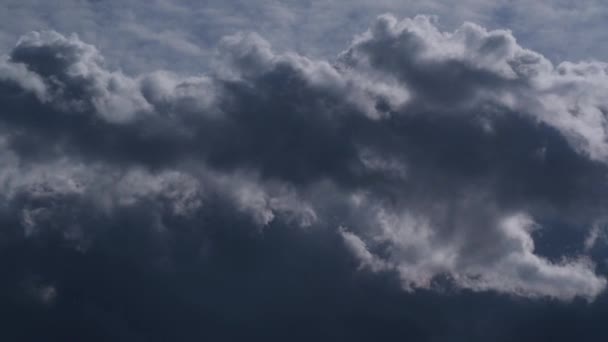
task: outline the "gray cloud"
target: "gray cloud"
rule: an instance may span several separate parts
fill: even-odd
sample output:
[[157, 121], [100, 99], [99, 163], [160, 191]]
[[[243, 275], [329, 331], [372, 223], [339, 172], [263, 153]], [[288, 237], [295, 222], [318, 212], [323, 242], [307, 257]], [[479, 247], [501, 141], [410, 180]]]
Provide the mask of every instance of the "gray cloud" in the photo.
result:
[[[438, 278], [446, 277], [460, 288], [535, 297], [595, 299], [607, 284], [585, 251], [586, 230], [605, 220], [606, 130], [602, 92], [607, 84], [604, 64], [594, 62], [553, 64], [540, 54], [520, 47], [509, 31], [491, 31], [469, 23], [451, 32], [440, 31], [431, 17], [421, 16], [400, 21], [390, 16], [382, 16], [332, 63], [295, 53], [278, 53], [258, 34], [240, 33], [223, 38], [217, 51], [214, 73], [186, 76], [162, 70], [133, 76], [109, 70], [98, 50], [75, 36], [66, 37], [56, 32], [36, 32], [25, 35], [0, 63], [2, 153], [4, 220], [21, 229], [23, 237], [58, 234], [84, 252], [96, 243], [99, 227], [129, 222], [171, 234], [186, 221], [205, 231], [217, 212], [232, 212], [255, 232], [274, 224], [328, 230], [344, 238], [343, 247], [372, 271], [397, 275], [404, 290], [430, 289]], [[557, 244], [543, 254], [536, 250], [537, 231], [558, 236], [571, 225], [581, 225], [579, 247], [568, 254]], [[554, 221], [567, 227], [552, 228]]]
[[371, 2], [362, 0], [329, 2], [325, 1], [260, 0], [253, 3], [240, 0], [217, 0], [201, 2], [189, 0], [170, 1], [162, 0], [150, 1], [146, 7], [134, 0], [124, 1], [109, 0], [97, 1], [70, 0], [60, 7], [38, 0], [8, 0], [3, 2], [0, 24], [0, 49], [8, 49], [14, 45], [15, 38], [32, 30], [54, 29], [63, 32], [76, 32], [86, 41], [92, 43], [103, 51], [113, 69], [119, 67], [132, 74], [164, 67], [188, 73], [194, 70], [208, 70], [208, 53], [222, 36], [239, 31], [257, 30], [279, 50], [294, 50], [311, 57], [322, 58], [333, 57], [336, 52], [346, 46], [353, 33], [363, 31], [371, 20], [382, 13], [391, 12], [400, 17], [417, 15], [421, 13], [439, 15], [445, 29], [451, 30], [465, 21], [472, 21], [490, 28], [511, 28], [524, 44], [542, 52], [552, 60], [606, 59], [608, 52], [602, 45], [592, 43], [607, 38], [602, 26], [607, 14], [606, 4], [600, 0], [586, 0], [575, 3], [561, 0], [540, 1], [532, 4], [522, 0], [500, 0], [496, 1], [462, 0], [455, 6], [451, 0], [411, 1], [384, 0]]

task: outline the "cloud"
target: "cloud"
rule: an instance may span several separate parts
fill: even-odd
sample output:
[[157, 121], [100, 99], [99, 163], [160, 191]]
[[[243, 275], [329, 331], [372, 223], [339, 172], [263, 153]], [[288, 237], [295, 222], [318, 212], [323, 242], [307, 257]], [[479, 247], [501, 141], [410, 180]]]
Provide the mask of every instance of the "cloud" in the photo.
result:
[[[201, 53], [209, 52], [221, 37], [239, 31], [258, 30], [278, 51], [293, 50], [311, 57], [322, 58], [334, 57], [335, 53], [346, 46], [354, 33], [364, 30], [375, 17], [386, 12], [394, 13], [399, 17], [409, 17], [418, 14], [435, 14], [440, 17], [442, 28], [451, 30], [465, 21], [471, 21], [489, 28], [507, 27], [512, 29], [523, 44], [541, 52], [552, 60], [606, 59], [608, 52], [602, 45], [592, 43], [606, 38], [601, 24], [606, 20], [607, 6], [602, 0], [585, 0], [573, 4], [558, 0], [549, 0], [531, 4], [522, 0], [500, 0], [496, 1], [462, 0], [457, 7], [449, 0], [414, 0], [410, 1], [384, 0], [371, 2], [360, 0], [331, 2], [312, 0], [306, 2], [262, 0], [251, 3], [235, 0], [209, 0], [204, 4], [190, 0], [168, 1], [151, 1], [148, 6], [140, 6], [138, 1], [121, 0], [87, 1], [69, 0], [60, 8], [39, 0], [5, 0], [0, 25], [0, 49], [7, 50], [14, 46], [15, 38], [32, 30], [57, 30], [61, 32], [77, 32], [83, 39], [102, 50], [112, 68], [120, 68], [131, 74], [165, 68], [189, 74], [192, 70], [210, 70], [208, 55], [192, 58], [197, 46]], [[145, 35], [152, 32], [160, 34], [156, 37]]]
[[[519, 296], [593, 300], [603, 292], [607, 282], [585, 250], [586, 231], [605, 218], [607, 144], [605, 110], [606, 66], [598, 62], [553, 64], [540, 54], [521, 47], [510, 32], [466, 24], [452, 32], [441, 32], [433, 18], [424, 16], [401, 20], [383, 15], [334, 61], [314, 59], [293, 52], [277, 53], [259, 34], [241, 33], [222, 38], [216, 54], [218, 68], [206, 75], [183, 75], [161, 70], [133, 76], [108, 70], [99, 51], [74, 35], [67, 37], [53, 31], [33, 32], [23, 37], [0, 64], [0, 101], [5, 109], [0, 115], [2, 182], [4, 188], [2, 220], [8, 223], [17, 241], [59, 239], [85, 254], [112, 239], [121, 226], [138, 228], [136, 237], [147, 240], [160, 255], [153, 262], [175, 268], [172, 241], [183, 230], [202, 230], [192, 244], [215, 244], [206, 231], [233, 225], [261, 234], [272, 225], [327, 231], [338, 250], [348, 253], [371, 271], [396, 276], [404, 290], [432, 289], [442, 276], [458, 287], [474, 291], [493, 291]], [[581, 225], [577, 250], [566, 253], [558, 243], [548, 252], [536, 249], [539, 230], [550, 239], [575, 229]], [[64, 291], [51, 278], [43, 283], [52, 283], [59, 298]]]
[[428, 223], [419, 221], [411, 217], [394, 217], [380, 210], [377, 220], [379, 231], [373, 238], [374, 243], [387, 244], [386, 258], [371, 253], [362, 240], [357, 236], [347, 231], [342, 232], [346, 244], [361, 261], [361, 265], [376, 272], [392, 270], [398, 273], [405, 289], [411, 291], [417, 288], [428, 288], [439, 274], [448, 274], [457, 285], [477, 291], [492, 290], [530, 297], [547, 296], [565, 299], [571, 299], [585, 292], [591, 299], [603, 291], [606, 284], [605, 280], [596, 276], [589, 264], [589, 260], [565, 260], [560, 263], [552, 263], [534, 254], [534, 242], [529, 232], [534, 223], [527, 216], [517, 215], [505, 218], [500, 222], [492, 223], [498, 226], [498, 231], [490, 232], [500, 244], [494, 244], [492, 251], [482, 247], [472, 250], [475, 244], [488, 244], [483, 241], [461, 241], [472, 237], [458, 237], [457, 241], [445, 242]]
[[178, 31], [170, 31], [154, 32], [144, 26], [132, 23], [125, 26], [124, 30], [132, 34], [143, 41], [149, 41], [156, 42], [177, 51], [177, 52], [194, 56], [200, 56], [204, 53], [199, 47], [191, 42]]
[[130, 120], [130, 116], [146, 109], [147, 104], [144, 99], [134, 88], [135, 84], [131, 79], [118, 72], [108, 72], [99, 65], [104, 61], [96, 48], [81, 41], [74, 35], [67, 38], [55, 32], [34, 32], [21, 38], [11, 53], [10, 57], [12, 62], [23, 65], [44, 79], [51, 101], [62, 110], [75, 112], [95, 110], [99, 115], [108, 121], [114, 121], [118, 122]]
[[[590, 90], [606, 87], [602, 63], [562, 63], [556, 67], [539, 54], [520, 47], [508, 31], [488, 31], [476, 25], [466, 24], [453, 32], [442, 32], [436, 28], [432, 18], [421, 16], [400, 21], [391, 16], [381, 16], [371, 29], [356, 39], [339, 60], [352, 70], [362, 70], [373, 77], [393, 78], [405, 85], [412, 98], [401, 107], [391, 109], [393, 120], [401, 123], [403, 131], [395, 133], [403, 139], [401, 146], [407, 160], [409, 181], [419, 186], [421, 192], [414, 195], [397, 194], [397, 214], [388, 212], [383, 204], [378, 205], [378, 218], [366, 224], [377, 229], [365, 233], [376, 245], [388, 244], [380, 258], [363, 251], [350, 234], [345, 241], [354, 247], [364, 263], [376, 270], [387, 263], [400, 273], [406, 288], [428, 286], [437, 274], [451, 274], [462, 286], [478, 289], [492, 288], [504, 292], [570, 298], [584, 292], [594, 297], [605, 288], [605, 280], [592, 275], [586, 262], [567, 261], [557, 265], [535, 255], [529, 224], [522, 224], [520, 211], [543, 216], [546, 212], [535, 213], [537, 204], [557, 204], [561, 195], [537, 187], [541, 181], [535, 174], [537, 167], [546, 168], [547, 159], [533, 161], [534, 150], [540, 147], [545, 158], [547, 140], [552, 140], [559, 163], [575, 165], [583, 161], [587, 173], [599, 168], [594, 186], [603, 187], [606, 137], [603, 99]], [[577, 196], [580, 183], [568, 190], [568, 201]], [[508, 146], [500, 147], [501, 134], [510, 135]], [[478, 268], [477, 261], [482, 261], [484, 272]], [[515, 187], [505, 193], [505, 184]], [[595, 215], [604, 216], [603, 210], [599, 208]], [[515, 139], [528, 141], [517, 146]], [[408, 126], [415, 126], [416, 130], [406, 132]], [[520, 169], [514, 173], [507, 171], [512, 167]], [[557, 175], [558, 171], [551, 169], [549, 173]], [[483, 123], [475, 128], [474, 121]], [[503, 241], [500, 245], [488, 241]], [[582, 76], [593, 74], [593, 79]], [[595, 70], [588, 74], [584, 70]]]

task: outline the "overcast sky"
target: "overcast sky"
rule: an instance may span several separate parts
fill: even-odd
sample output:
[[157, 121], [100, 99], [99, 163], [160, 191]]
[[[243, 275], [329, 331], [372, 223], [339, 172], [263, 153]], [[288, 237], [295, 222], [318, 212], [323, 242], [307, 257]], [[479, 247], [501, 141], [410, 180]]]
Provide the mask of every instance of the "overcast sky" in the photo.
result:
[[452, 30], [467, 20], [491, 29], [510, 29], [524, 46], [545, 54], [551, 61], [608, 60], [608, 50], [602, 42], [608, 37], [603, 24], [608, 18], [608, 5], [602, 0], [563, 1], [559, 0], [528, 1], [522, 0], [500, 0], [494, 1], [472, 0], [451, 1], [443, 0], [379, 0], [375, 1], [301, 0], [208, 0], [202, 1], [180, 0], [155, 0], [143, 2], [135, 0], [67, 0], [58, 2], [39, 0], [3, 0], [3, 10], [0, 16], [0, 48], [11, 49], [19, 36], [33, 30], [51, 29], [65, 34], [78, 33], [83, 40], [98, 47], [113, 67], [132, 72], [150, 71], [160, 68], [186, 72], [207, 70], [209, 58], [222, 36], [240, 31], [257, 31], [279, 51], [291, 50], [312, 57], [332, 58], [348, 46], [354, 35], [363, 32], [378, 15], [391, 13], [400, 18], [424, 14], [438, 16], [440, 28]]
[[103, 1], [3, 1], [0, 13], [0, 339], [8, 341], [373, 341], [606, 341], [603, 319], [608, 313], [608, 234], [608, 63], [608, 51], [603, 43], [608, 6], [599, 1], [431, 1]]

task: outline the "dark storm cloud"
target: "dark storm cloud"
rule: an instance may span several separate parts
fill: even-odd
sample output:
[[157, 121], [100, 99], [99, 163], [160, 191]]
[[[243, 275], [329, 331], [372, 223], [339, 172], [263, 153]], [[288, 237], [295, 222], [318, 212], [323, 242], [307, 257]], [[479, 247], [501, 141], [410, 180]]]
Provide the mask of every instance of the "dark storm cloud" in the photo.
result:
[[[93, 339], [186, 339], [203, 333], [191, 319], [199, 317], [218, 329], [213, 335], [244, 324], [257, 337], [271, 331], [248, 316], [262, 316], [259, 323], [279, 327], [274, 337], [287, 337], [290, 331], [285, 323], [312, 319], [320, 330], [335, 331], [336, 339], [367, 336], [365, 332], [331, 328], [333, 315], [348, 317], [347, 312], [336, 309], [352, 300], [355, 313], [371, 310], [370, 317], [355, 317], [340, 324], [370, 320], [375, 335], [383, 328], [397, 329], [381, 315], [403, 315], [396, 306], [384, 314], [380, 307], [401, 296], [394, 286], [438, 301], [429, 290], [471, 291], [490, 301], [504, 301], [493, 292], [525, 297], [601, 301], [606, 282], [601, 258], [593, 248], [605, 225], [606, 167], [608, 157], [605, 92], [608, 82], [604, 63], [553, 64], [539, 54], [520, 47], [508, 31], [489, 31], [469, 23], [453, 32], [441, 32], [430, 17], [399, 20], [383, 15], [332, 63], [292, 53], [277, 53], [259, 35], [241, 33], [223, 38], [216, 53], [216, 69], [209, 75], [177, 75], [165, 70], [133, 76], [106, 68], [99, 50], [75, 37], [47, 31], [28, 34], [0, 61], [0, 135], [2, 252], [19, 266], [6, 269], [6, 289], [12, 306], [41, 320], [59, 311], [61, 319], [80, 319], [95, 326], [81, 332]], [[155, 321], [150, 297], [158, 298], [164, 316], [181, 315], [180, 322], [148, 333], [144, 327]], [[409, 317], [411, 332], [419, 328], [420, 340], [443, 340], [418, 318]], [[294, 317], [282, 317], [280, 312], [295, 306]], [[31, 336], [15, 328], [9, 336]], [[387, 290], [376, 303], [370, 295]], [[427, 310], [420, 317], [431, 317], [435, 310]], [[117, 318], [115, 311], [135, 317]], [[90, 289], [93, 299], [83, 299]]]

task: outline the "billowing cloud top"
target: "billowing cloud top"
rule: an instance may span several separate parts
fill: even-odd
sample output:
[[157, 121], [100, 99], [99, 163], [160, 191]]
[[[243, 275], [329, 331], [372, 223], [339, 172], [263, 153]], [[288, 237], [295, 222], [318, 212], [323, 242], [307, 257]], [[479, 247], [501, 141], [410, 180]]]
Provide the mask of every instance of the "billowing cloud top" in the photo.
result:
[[[265, 234], [265, 226], [278, 225], [287, 230], [297, 227], [312, 236], [337, 237], [334, 248], [346, 251], [359, 264], [359, 270], [396, 277], [404, 290], [435, 289], [442, 280], [462, 289], [569, 300], [579, 297], [593, 301], [607, 286], [589, 253], [602, 235], [607, 191], [608, 136], [608, 66], [598, 62], [553, 64], [539, 53], [522, 48], [508, 30], [489, 31], [470, 22], [452, 32], [440, 32], [431, 16], [400, 20], [385, 14], [332, 62], [292, 53], [276, 53], [260, 35], [242, 32], [222, 39], [217, 50], [214, 71], [205, 75], [186, 75], [160, 71], [133, 76], [107, 69], [99, 50], [75, 37], [52, 32], [31, 32], [0, 60], [0, 164], [1, 204], [0, 219], [7, 225], [3, 246], [57, 239], [70, 248], [86, 255], [123, 236], [113, 231], [136, 229], [154, 248], [155, 260], [141, 261], [178, 269], [174, 240], [189, 230], [201, 258], [219, 245], [213, 232], [245, 227], [239, 234]], [[42, 285], [27, 285], [46, 302], [62, 297], [62, 288], [48, 287], [58, 281], [49, 274]], [[558, 238], [564, 234], [577, 237], [566, 245]], [[550, 241], [550, 248], [536, 248], [539, 240]]]

